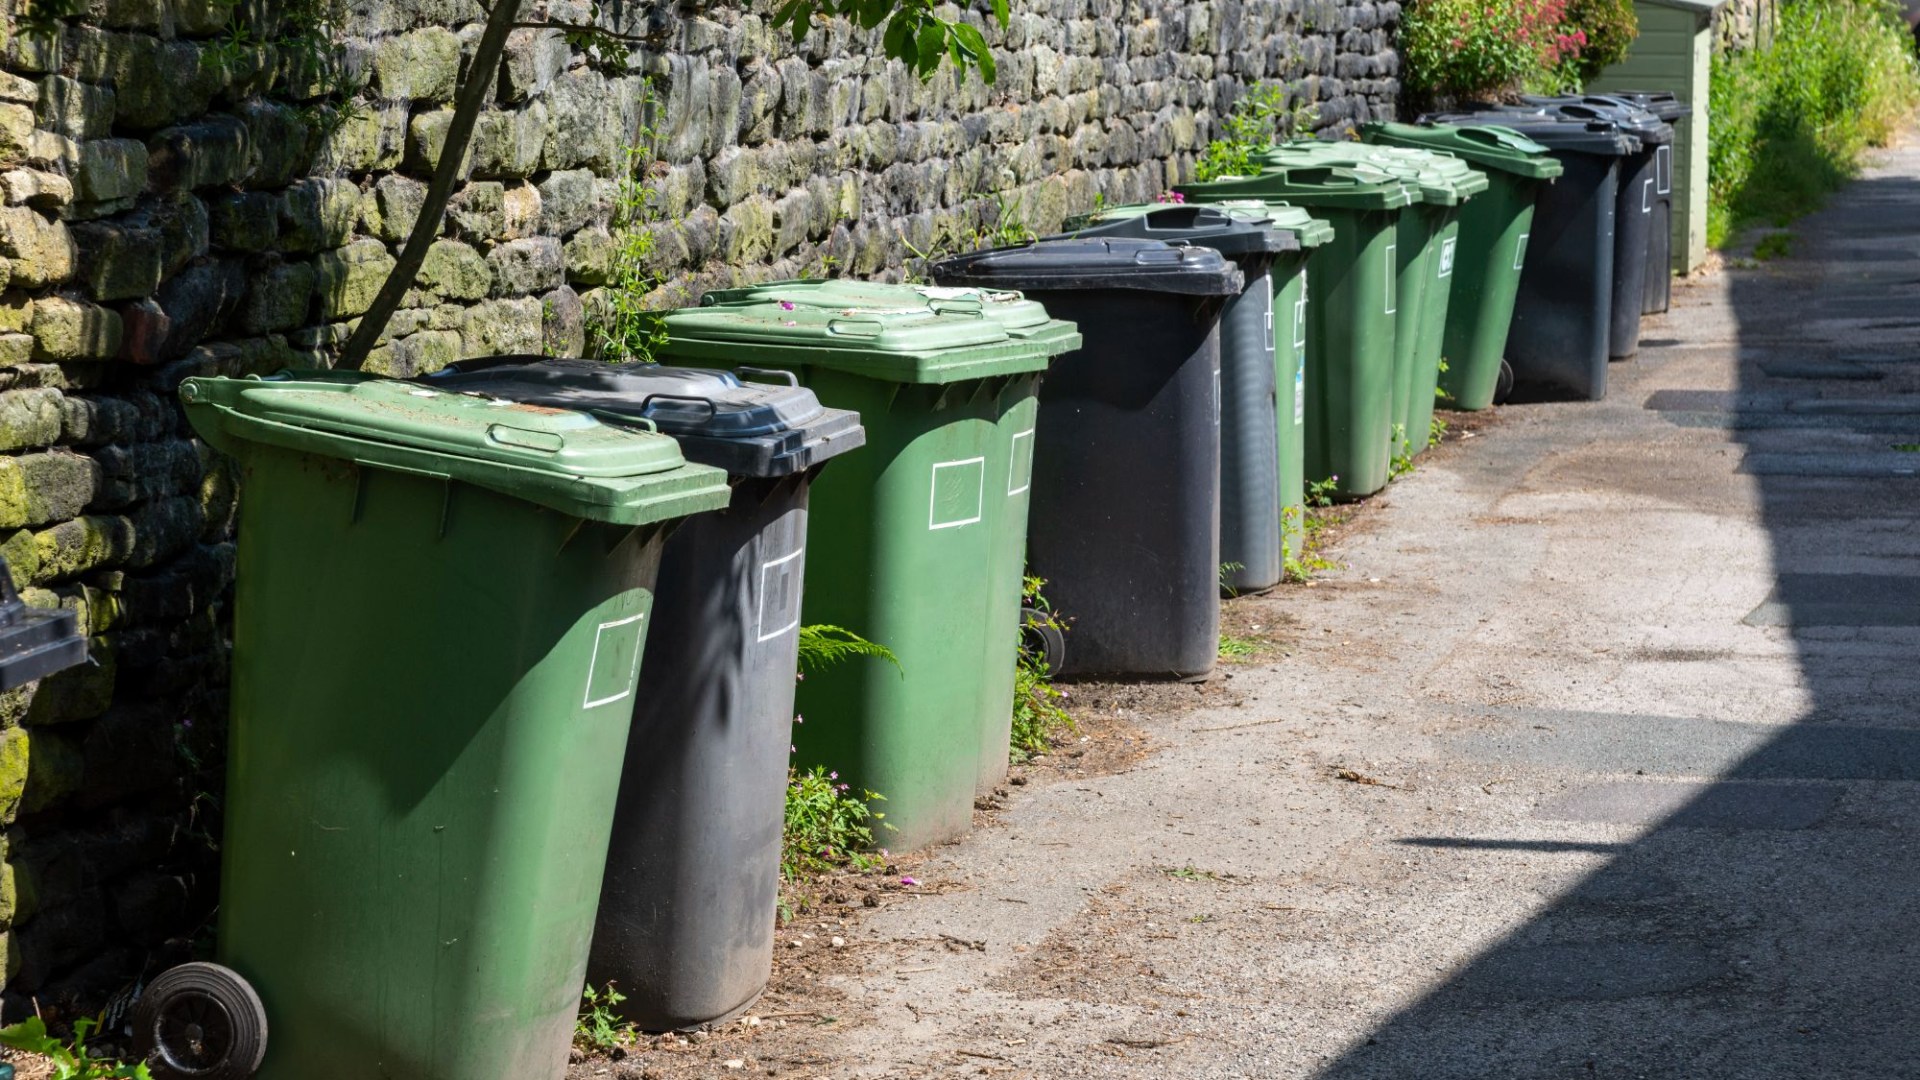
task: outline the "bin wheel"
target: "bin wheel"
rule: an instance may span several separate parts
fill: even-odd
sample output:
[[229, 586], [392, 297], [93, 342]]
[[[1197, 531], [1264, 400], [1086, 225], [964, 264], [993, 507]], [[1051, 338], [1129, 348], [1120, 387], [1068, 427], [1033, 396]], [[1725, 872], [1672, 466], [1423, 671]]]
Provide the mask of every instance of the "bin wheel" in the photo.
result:
[[260, 999], [245, 979], [224, 966], [196, 961], [171, 968], [153, 980], [136, 1003], [133, 1023], [135, 1047], [157, 1078], [204, 1078], [208, 1080], [249, 1080], [262, 1065], [268, 1034], [267, 1018]]
[[1503, 404], [1507, 402], [1513, 393], [1515, 378], [1513, 368], [1504, 357], [1501, 361], [1493, 397], [1494, 404]]
[[1051, 616], [1032, 607], [1022, 607], [1021, 612], [1022, 625], [1021, 638], [1021, 651], [1028, 657], [1044, 663], [1048, 672], [1059, 673], [1064, 662], [1066, 647], [1064, 635], [1061, 629]]

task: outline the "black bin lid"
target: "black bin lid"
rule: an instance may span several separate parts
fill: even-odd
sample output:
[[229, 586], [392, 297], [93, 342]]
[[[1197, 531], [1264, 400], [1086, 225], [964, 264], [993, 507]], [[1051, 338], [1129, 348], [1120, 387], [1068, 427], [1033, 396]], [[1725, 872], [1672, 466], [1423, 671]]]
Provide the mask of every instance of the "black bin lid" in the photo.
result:
[[82, 663], [88, 659], [86, 641], [79, 631], [77, 614], [71, 610], [30, 607], [21, 600], [14, 586], [10, 569], [4, 559], [0, 557], [0, 691], [8, 691]]
[[864, 444], [864, 429], [856, 412], [823, 407], [812, 391], [801, 387], [792, 372], [741, 367], [736, 372], [645, 363], [609, 364], [585, 359], [518, 355], [463, 360], [417, 380], [447, 392], [477, 394], [508, 401], [583, 412], [617, 422], [647, 421], [677, 440], [687, 461], [719, 467], [736, 476], [773, 477], [795, 474]]
[[1563, 96], [1523, 96], [1521, 104], [1497, 106], [1501, 109], [1519, 112], [1541, 111], [1557, 118], [1579, 122], [1594, 120], [1611, 120], [1625, 132], [1648, 146], [1670, 144], [1674, 138], [1673, 127], [1649, 110], [1624, 98], [1601, 95], [1567, 95]]
[[1096, 215], [1094, 220], [1060, 235], [1057, 240], [1084, 237], [1149, 239], [1208, 247], [1245, 265], [1249, 259], [1269, 263], [1272, 256], [1300, 249], [1297, 237], [1290, 231], [1276, 229], [1269, 221], [1250, 221], [1215, 206], [1171, 204], [1138, 214], [1102, 218]]
[[1067, 237], [1036, 241], [1025, 245], [985, 250], [947, 258], [931, 265], [931, 274], [939, 285], [960, 285], [1028, 291], [1069, 290], [1137, 290], [1199, 296], [1238, 296], [1244, 285], [1243, 271], [1213, 248], [1120, 237]]
[[1421, 117], [1419, 123], [1436, 123], [1463, 126], [1496, 126], [1515, 130], [1555, 152], [1573, 152], [1612, 157], [1631, 155], [1641, 149], [1640, 141], [1620, 129], [1619, 125], [1611, 120], [1600, 119], [1581, 122], [1557, 118], [1538, 111], [1525, 112], [1489, 110], [1485, 111], [1428, 114]]
[[1675, 92], [1669, 91], [1641, 90], [1610, 90], [1597, 96], [1622, 100], [1649, 111], [1662, 120], [1669, 123], [1692, 116], [1692, 106], [1680, 100]]

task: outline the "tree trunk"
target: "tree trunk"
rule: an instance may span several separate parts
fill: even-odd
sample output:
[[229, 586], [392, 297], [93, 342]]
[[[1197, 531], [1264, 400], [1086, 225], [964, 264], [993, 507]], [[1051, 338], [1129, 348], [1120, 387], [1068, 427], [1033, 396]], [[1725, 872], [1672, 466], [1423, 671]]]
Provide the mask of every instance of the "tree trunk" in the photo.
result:
[[429, 184], [421, 211], [395, 266], [344, 348], [337, 367], [343, 370], [360, 369], [413, 284], [430, 246], [439, 236], [443, 217], [460, 172], [479, 115], [495, 89], [507, 41], [519, 14], [522, 0], [495, 0], [470, 66], [456, 95], [455, 106], [435, 172]]

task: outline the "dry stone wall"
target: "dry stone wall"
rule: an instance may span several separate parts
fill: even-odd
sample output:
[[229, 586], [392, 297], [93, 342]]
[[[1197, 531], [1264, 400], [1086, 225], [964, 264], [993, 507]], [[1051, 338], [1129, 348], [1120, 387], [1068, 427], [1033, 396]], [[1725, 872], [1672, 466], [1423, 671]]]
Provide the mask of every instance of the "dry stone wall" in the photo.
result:
[[[30, 601], [78, 610], [97, 662], [0, 697], [0, 938], [7, 1013], [98, 995], [204, 947], [215, 894], [234, 493], [231, 471], [185, 427], [172, 392], [191, 373], [248, 374], [329, 361], [377, 290], [419, 214], [481, 11], [464, 0], [214, 0], [66, 0], [72, 13], [36, 33], [16, 0], [0, 0], [0, 551]], [[689, 299], [709, 283], [809, 272], [901, 277], [912, 252], [948, 249], [1008, 217], [1042, 230], [1094, 202], [1147, 199], [1186, 173], [1228, 105], [1250, 82], [1281, 81], [1331, 129], [1390, 112], [1398, 91], [1392, 0], [1017, 0], [1010, 28], [989, 27], [1001, 75], [992, 87], [942, 73], [925, 84], [878, 56], [877, 39], [836, 22], [794, 46], [755, 9], [601, 2], [601, 12], [650, 42], [628, 70], [597, 69], [553, 31], [518, 31], [439, 239], [370, 366], [396, 375], [431, 370], [459, 357], [517, 351], [581, 352], [620, 251], [644, 231], [663, 299]], [[551, 0], [528, 17], [581, 18], [587, 0]]]

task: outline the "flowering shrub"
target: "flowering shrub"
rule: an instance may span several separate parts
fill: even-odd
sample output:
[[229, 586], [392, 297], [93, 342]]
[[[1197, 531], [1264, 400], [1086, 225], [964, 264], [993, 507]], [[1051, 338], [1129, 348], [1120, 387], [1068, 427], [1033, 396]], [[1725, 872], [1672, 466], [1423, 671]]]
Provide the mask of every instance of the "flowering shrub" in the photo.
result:
[[1637, 18], [1630, 0], [1567, 0], [1566, 18], [1576, 35], [1583, 35], [1582, 45], [1571, 64], [1581, 84], [1624, 59], [1632, 43], [1638, 36]]
[[1587, 45], [1587, 34], [1568, 20], [1568, 0], [1416, 0], [1402, 21], [1401, 40], [1408, 84], [1418, 92], [1457, 99], [1482, 99], [1506, 96], [1524, 88], [1556, 89], [1564, 85], [1564, 73]]

